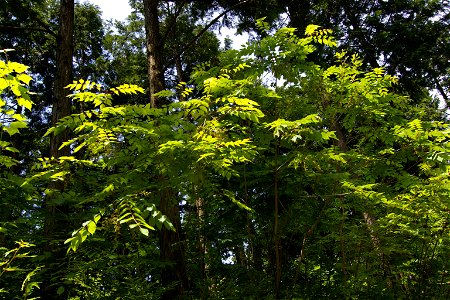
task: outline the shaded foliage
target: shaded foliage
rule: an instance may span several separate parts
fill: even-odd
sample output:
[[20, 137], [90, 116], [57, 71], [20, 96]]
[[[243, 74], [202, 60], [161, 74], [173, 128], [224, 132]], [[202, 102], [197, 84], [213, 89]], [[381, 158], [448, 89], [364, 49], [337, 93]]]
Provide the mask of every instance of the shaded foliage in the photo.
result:
[[[448, 45], [444, 42], [431, 49], [427, 46], [442, 38], [444, 18], [431, 22], [443, 3], [374, 2], [370, 9], [365, 2], [309, 3], [289, 19], [293, 25], [300, 14], [324, 18], [324, 24], [339, 27], [334, 38], [331, 29], [299, 23], [299, 29], [285, 28], [274, 29], [265, 21], [275, 20], [283, 10], [277, 1], [267, 2], [267, 18], [252, 22], [260, 11], [257, 4], [236, 6], [233, 11], [260, 34], [240, 50], [220, 51], [216, 36], [208, 31], [189, 50], [181, 51], [206, 25], [195, 23], [196, 16], [213, 12], [201, 1], [172, 2], [160, 1], [160, 29], [164, 39], [165, 90], [156, 94], [166, 105], [151, 108], [144, 87], [149, 86], [145, 63], [142, 3], [134, 1], [135, 12], [124, 22], [111, 25], [104, 36], [98, 9], [90, 4], [77, 5], [75, 36], [75, 74], [82, 77], [67, 86], [73, 111], [49, 129], [45, 117], [44, 95], [51, 89], [41, 78], [55, 76], [35, 71], [41, 56], [17, 51], [3, 53], [6, 61], [0, 61], [1, 158], [0, 199], [0, 296], [6, 299], [35, 297], [49, 267], [62, 264], [62, 259], [52, 260], [45, 242], [65, 244], [64, 268], [54, 274], [52, 297], [64, 299], [136, 298], [159, 299], [172, 295], [181, 298], [383, 298], [439, 298], [448, 294], [449, 218], [448, 148], [449, 126], [433, 99], [421, 91], [433, 85], [425, 60], [415, 61], [427, 52], [440, 71], [433, 75], [444, 81], [442, 70], [447, 67], [438, 53]], [[421, 25], [435, 34], [416, 41], [425, 48], [415, 51], [403, 48], [411, 32], [390, 39], [391, 27], [402, 28], [423, 17]], [[47, 241], [43, 238], [44, 223], [50, 218], [42, 205], [44, 199], [57, 207], [70, 208], [54, 215], [63, 226], [60, 238]], [[69, 154], [58, 157], [46, 156], [47, 139], [67, 131], [72, 134], [60, 147]], [[45, 46], [54, 64], [51, 33], [39, 30], [30, 34], [17, 35], [18, 45], [35, 42], [44, 35], [50, 43]], [[163, 229], [178, 237], [170, 250], [183, 257], [164, 256], [161, 241]], [[185, 264], [187, 282], [166, 281], [164, 271], [179, 272], [178, 264]], [[29, 1], [37, 26], [44, 26], [35, 18], [51, 12], [37, 9], [45, 2]], [[359, 31], [344, 32], [346, 22], [363, 22]], [[349, 42], [362, 51], [360, 56], [344, 50]], [[14, 20], [20, 27], [30, 21], [19, 12]], [[377, 41], [372, 48], [361, 42], [370, 34]], [[10, 61], [29, 59], [31, 69]], [[350, 20], [347, 11], [355, 11], [365, 16]], [[239, 3], [223, 1], [219, 3], [225, 9]], [[19, 130], [26, 146], [16, 146]], [[50, 27], [56, 28], [56, 19], [46, 17]], [[286, 7], [292, 13], [296, 3], [289, 2]], [[395, 56], [403, 50], [405, 61]], [[386, 51], [392, 54], [379, 64]], [[27, 86], [38, 94], [29, 96]], [[38, 127], [48, 131], [40, 136]], [[181, 219], [169, 217], [167, 211]]]

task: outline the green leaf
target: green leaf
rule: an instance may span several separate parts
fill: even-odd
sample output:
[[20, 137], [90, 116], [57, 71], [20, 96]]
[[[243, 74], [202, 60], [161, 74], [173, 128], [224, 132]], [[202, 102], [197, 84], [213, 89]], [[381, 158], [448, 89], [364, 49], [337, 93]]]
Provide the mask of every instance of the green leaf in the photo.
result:
[[318, 28], [320, 28], [320, 26], [311, 24], [307, 26], [305, 30], [305, 34], [306, 36], [310, 36], [315, 33]]
[[[4, 79], [5, 78], [0, 78], [0, 92], [6, 89], [9, 85], [8, 80]], [[5, 105], [3, 104], [4, 105], [0, 105], [1, 106]]]
[[90, 234], [93, 235], [95, 232], [97, 227], [95, 222], [91, 221], [87, 224], [87, 229]]
[[17, 133], [19, 133], [19, 129], [26, 128], [27, 128], [27, 126], [25, 122], [17, 121], [10, 123], [9, 127], [4, 127], [4, 130], [8, 132], [10, 134], [8, 135], [13, 135]]
[[88, 143], [84, 142], [82, 143], [73, 150], [73, 153], [76, 153], [84, 147], [84, 146]]
[[67, 239], [64, 241], [64, 244], [66, 244], [70, 242], [77, 237], [72, 237]]
[[145, 228], [141, 227], [140, 226], [140, 231], [143, 235], [148, 236], [149, 234], [149, 230]]
[[57, 293], [58, 295], [62, 295], [65, 291], [65, 290], [64, 286], [60, 286], [57, 290]]
[[19, 74], [16, 78], [27, 85], [29, 85], [29, 84], [32, 79], [32, 77], [26, 74]]
[[28, 68], [28, 67], [22, 64], [15, 62], [9, 62], [8, 65], [9, 68], [18, 73], [22, 73], [26, 71]]
[[11, 147], [5, 147], [5, 150], [7, 150], [11, 152], [19, 153], [19, 150], [15, 149], [17, 148]]
[[24, 269], [16, 267], [6, 267], [8, 268], [3, 268], [3, 271], [8, 272], [23, 271]]

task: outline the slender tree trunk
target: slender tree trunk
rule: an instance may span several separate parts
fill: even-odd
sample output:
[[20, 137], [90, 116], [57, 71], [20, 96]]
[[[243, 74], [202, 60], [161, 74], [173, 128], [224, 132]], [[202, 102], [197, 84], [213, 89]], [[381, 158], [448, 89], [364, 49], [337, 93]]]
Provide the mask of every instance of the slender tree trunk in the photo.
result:
[[207, 274], [209, 266], [206, 262], [206, 257], [208, 250], [207, 248], [204, 223], [205, 223], [205, 212], [204, 207], [205, 203], [203, 197], [198, 197], [195, 202], [197, 211], [199, 236], [198, 235], [199, 243], [200, 260], [201, 278], [201, 299], [208, 299], [208, 291], [209, 291], [207, 283]]
[[[62, 288], [61, 280], [64, 276], [67, 264], [63, 242], [67, 235], [68, 226], [66, 216], [69, 207], [54, 204], [51, 196], [46, 198], [44, 205], [46, 212], [46, 217], [44, 225], [44, 238], [46, 241], [45, 251], [50, 252], [52, 256], [48, 263], [41, 290], [43, 299], [67, 299], [68, 292], [68, 288]], [[54, 92], [52, 112], [52, 126], [55, 126], [60, 119], [66, 116], [70, 115], [70, 101], [67, 97], [69, 91], [64, 87], [72, 82], [73, 60], [73, 54], [74, 0], [60, 0], [59, 23], [59, 30], [57, 38], [56, 59], [56, 73], [54, 85]], [[62, 143], [68, 140], [68, 130], [56, 136], [51, 136], [50, 143], [50, 156], [55, 158], [70, 155], [70, 149], [67, 147], [59, 149]], [[50, 190], [61, 191], [64, 189], [64, 182], [63, 181], [53, 182], [49, 185]]]
[[[261, 244], [255, 239], [256, 233], [254, 226], [252, 222], [252, 216], [248, 211], [246, 214], [246, 223], [248, 242], [249, 255], [248, 264], [249, 267], [255, 270], [262, 271], [263, 267], [262, 253]], [[248, 206], [250, 206], [250, 199], [248, 191], [249, 191], [247, 180], [247, 173], [246, 166], [244, 166], [244, 186], [245, 196], [244, 203]]]
[[279, 172], [278, 159], [279, 145], [277, 140], [275, 152], [275, 159], [274, 182], [274, 228], [273, 235], [275, 258], [275, 290], [276, 298], [279, 298], [279, 293], [281, 278], [281, 263], [280, 250], [279, 231], [278, 226], [279, 228], [279, 222], [278, 218], [279, 212], [279, 192], [278, 188], [279, 180]]
[[340, 248], [342, 261], [341, 266], [342, 273], [343, 275], [344, 287], [347, 287], [348, 280], [347, 269], [347, 265], [346, 252], [345, 248], [344, 231], [345, 211], [343, 207], [343, 201], [341, 198], [341, 219], [339, 228], [340, 244]]
[[248, 261], [244, 246], [242, 243], [239, 243], [235, 248], [236, 258], [237, 264], [242, 267], [246, 269], [248, 268]]
[[[247, 224], [249, 240], [249, 246], [251, 250], [252, 258], [252, 267], [254, 270], [261, 271], [263, 270], [263, 250], [261, 246], [261, 241], [258, 241], [260, 240], [256, 238], [257, 233], [256, 232], [253, 224], [249, 219]], [[250, 218], [250, 216], [247, 217]]]
[[381, 267], [384, 273], [384, 275], [387, 279], [387, 283], [390, 288], [395, 288], [394, 284], [395, 280], [392, 276], [391, 267], [389, 262], [386, 258], [383, 252], [381, 247], [381, 243], [379, 238], [376, 234], [373, 228], [375, 221], [373, 215], [368, 212], [363, 212], [363, 216], [371, 238], [373, 246], [379, 257], [381, 261]]
[[[178, 55], [175, 59], [175, 63], [177, 74], [178, 83], [187, 82], [187, 81], [184, 77], [184, 73], [182, 65], [181, 59]], [[182, 94], [183, 90], [180, 90], [178, 94], [179, 100], [180, 101], [185, 101], [186, 99], [186, 97]]]
[[[387, 278], [387, 283], [390, 289], [394, 287], [394, 283], [391, 277], [391, 269], [390, 264], [386, 258], [382, 250], [380, 240], [373, 229], [375, 221], [375, 217], [368, 211], [364, 211], [362, 214], [366, 225], [370, 234], [371, 239], [374, 249], [379, 257], [381, 262], [381, 268]], [[331, 129], [335, 131], [337, 139], [336, 144], [342, 151], [348, 151], [348, 146], [345, 137], [339, 124], [335, 119], [332, 123]], [[346, 270], [344, 270], [344, 264], [343, 269], [344, 277], [346, 277]], [[343, 252], [343, 260], [346, 260]]]

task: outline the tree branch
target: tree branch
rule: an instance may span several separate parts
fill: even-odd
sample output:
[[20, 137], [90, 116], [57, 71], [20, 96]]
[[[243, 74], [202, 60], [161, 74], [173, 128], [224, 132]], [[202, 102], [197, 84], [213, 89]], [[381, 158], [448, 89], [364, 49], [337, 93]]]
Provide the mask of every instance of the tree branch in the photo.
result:
[[180, 2], [182, 3], [177, 3], [174, 14], [170, 15], [171, 21], [170, 19], [169, 25], [166, 30], [162, 38], [162, 43], [166, 43], [165, 42], [169, 34], [173, 32], [171, 29], [174, 28], [176, 21], [179, 15], [182, 13], [183, 9], [183, 8], [187, 2], [188, 1], [184, 0]]
[[17, 3], [20, 7], [22, 9], [27, 11], [32, 18], [34, 20], [42, 27], [39, 31], [43, 31], [48, 33], [57, 39], [58, 37], [57, 33], [52, 30], [48, 23], [47, 23], [40, 19], [37, 13], [28, 7], [22, 4], [21, 1], [17, 1]]
[[251, 0], [245, 0], [243, 1], [238, 3], [232, 6], [220, 14], [204, 27], [197, 35], [180, 50], [175, 56], [171, 58], [166, 66], [163, 66], [165, 70], [169, 64], [170, 65], [175, 59], [178, 55], [178, 57], [184, 54], [184, 52], [195, 44], [201, 36], [221, 18], [231, 11], [235, 9], [237, 7], [241, 5], [253, 1]]
[[434, 78], [435, 83], [436, 87], [436, 88], [440, 93], [446, 104], [446, 108], [447, 110], [450, 106], [449, 98], [448, 97], [444, 89], [437, 78]]
[[50, 34], [56, 38], [57, 36], [54, 32], [46, 28], [27, 27], [16, 26], [8, 25], [0, 25], [0, 32], [2, 32], [14, 30], [33, 31], [38, 31], [45, 32]]

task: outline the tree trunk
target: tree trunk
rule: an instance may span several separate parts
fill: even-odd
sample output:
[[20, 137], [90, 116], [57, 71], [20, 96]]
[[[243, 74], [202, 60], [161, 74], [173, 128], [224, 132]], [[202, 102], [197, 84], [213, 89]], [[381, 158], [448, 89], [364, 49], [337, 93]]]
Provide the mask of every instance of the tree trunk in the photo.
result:
[[[51, 257], [47, 262], [47, 267], [42, 285], [41, 291], [43, 299], [67, 299], [68, 292], [68, 288], [62, 289], [60, 283], [62, 277], [64, 277], [67, 263], [63, 242], [67, 236], [67, 230], [71, 230], [67, 223], [66, 215], [68, 211], [68, 207], [63, 205], [55, 205], [49, 195], [45, 200], [44, 204], [46, 212], [46, 216], [44, 226], [45, 251], [52, 253]], [[52, 113], [52, 126], [55, 126], [60, 119], [71, 114], [70, 101], [67, 97], [69, 91], [64, 87], [72, 82], [72, 78], [73, 64], [72, 65], [73, 53], [74, 0], [60, 0], [59, 23], [59, 28], [57, 40], [56, 55], [56, 73], [54, 85], [54, 89]], [[68, 140], [69, 136], [68, 130], [56, 136], [52, 135], [50, 139], [50, 156], [56, 158], [69, 155], [71, 150], [68, 147], [58, 150], [62, 143]], [[53, 182], [49, 185], [50, 190], [62, 191], [64, 188], [64, 182], [63, 181]]]
[[187, 288], [188, 282], [185, 263], [184, 246], [182, 242], [181, 233], [182, 232], [179, 211], [179, 206], [177, 202], [177, 198], [173, 190], [169, 188], [167, 188], [161, 192], [160, 208], [161, 212], [167, 216], [174, 226], [177, 232], [162, 227], [160, 235], [160, 257], [163, 262], [169, 264], [161, 271], [161, 282], [164, 287], [170, 287], [175, 285], [175, 288], [168, 290], [163, 294], [161, 299], [176, 299], [184, 294], [184, 292]]
[[[177, 74], [178, 83], [187, 82], [187, 81], [185, 78], [183, 69], [181, 59], [178, 55], [175, 59], [175, 63]], [[186, 101], [186, 97], [183, 95], [183, 91], [184, 85], [182, 85], [182, 89], [179, 90], [178, 94], [179, 100], [180, 102], [185, 101]]]
[[158, 15], [158, 6], [159, 0], [143, 0], [144, 4], [145, 29], [146, 33], [147, 60], [148, 64], [148, 77], [149, 83], [150, 103], [152, 108], [160, 107], [162, 103], [153, 95], [163, 90], [164, 90], [164, 74], [162, 62], [162, 52], [163, 44], [160, 29]]
[[[262, 258], [263, 256], [260, 242], [256, 241], [256, 232], [254, 226], [252, 222], [252, 216], [248, 211], [246, 214], [246, 226], [247, 230], [248, 246], [249, 258], [247, 262], [248, 266], [246, 266], [258, 271], [262, 271], [263, 267], [263, 262]], [[244, 186], [245, 196], [244, 201], [245, 205], [250, 206], [250, 201], [249, 190], [247, 180], [247, 174], [246, 165], [244, 165]]]
[[280, 253], [279, 228], [279, 222], [278, 218], [279, 212], [279, 192], [278, 188], [279, 180], [279, 168], [278, 164], [279, 146], [278, 141], [277, 141], [275, 153], [275, 159], [274, 182], [274, 224], [273, 239], [274, 243], [275, 265], [275, 290], [276, 298], [279, 298], [280, 285], [281, 279], [281, 260]]
[[248, 268], [248, 261], [244, 246], [242, 243], [239, 243], [235, 248], [234, 250], [236, 255], [236, 261], [238, 265], [246, 269]]
[[[74, 42], [73, 39], [74, 13], [74, 0], [60, 0], [59, 30], [57, 40], [56, 73], [54, 87], [54, 94], [52, 112], [52, 126], [55, 126], [60, 119], [71, 114], [71, 106], [69, 98], [67, 97], [70, 91], [64, 87], [71, 83], [72, 83], [73, 61]], [[52, 135], [50, 143], [50, 155], [56, 158], [70, 154], [70, 149], [66, 147], [58, 151], [58, 149], [62, 143], [68, 140], [68, 130], [56, 136]]]
[[[161, 277], [162, 285], [166, 287], [175, 285], [177, 288], [169, 290], [162, 295], [162, 299], [174, 299], [182, 295], [188, 284], [187, 276], [184, 257], [184, 248], [181, 241], [181, 225], [178, 201], [176, 194], [171, 188], [164, 188], [161, 192], [160, 209], [163, 214], [166, 215], [176, 228], [176, 232], [162, 228], [160, 238], [160, 257], [162, 261], [170, 264], [162, 270]], [[146, 36], [149, 87], [151, 107], [158, 108], [165, 103], [156, 97], [155, 94], [163, 90], [165, 86], [164, 81], [164, 75], [162, 63], [162, 57], [163, 41], [161, 36], [158, 15], [158, 8], [159, 0], [143, 0]], [[163, 176], [159, 176], [158, 180], [162, 186], [167, 179]]]
[[[381, 247], [380, 239], [376, 234], [373, 229], [375, 221], [375, 217], [368, 211], [364, 211], [362, 214], [366, 225], [368, 229], [374, 249], [379, 257], [381, 262], [381, 268], [387, 278], [387, 283], [390, 289], [394, 287], [394, 283], [392, 279], [390, 263], [386, 258]], [[345, 136], [343, 133], [339, 123], [335, 120], [333, 120], [331, 127], [332, 130], [334, 130], [338, 139], [335, 145], [339, 147], [342, 151], [348, 151], [348, 147]], [[343, 263], [343, 268], [344, 277], [347, 278], [345, 267]], [[345, 255], [343, 251], [343, 262], [345, 261]]]
[[196, 207], [198, 220], [198, 224], [199, 236], [198, 235], [199, 243], [200, 260], [201, 278], [201, 299], [208, 299], [208, 295], [207, 272], [210, 266], [206, 262], [205, 258], [208, 251], [206, 242], [207, 244], [205, 233], [205, 212], [204, 207], [205, 203], [203, 198], [199, 197], [195, 200]]

